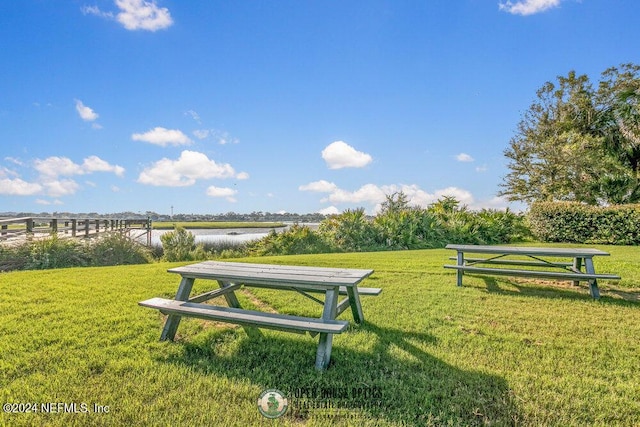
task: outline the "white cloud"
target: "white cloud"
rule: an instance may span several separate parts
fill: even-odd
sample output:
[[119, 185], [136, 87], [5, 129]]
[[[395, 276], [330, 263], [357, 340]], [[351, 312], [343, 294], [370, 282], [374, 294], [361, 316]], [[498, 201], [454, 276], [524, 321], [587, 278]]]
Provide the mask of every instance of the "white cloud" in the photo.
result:
[[12, 157], [5, 157], [5, 160], [10, 162], [19, 166], [23, 166], [24, 163], [19, 159]]
[[318, 181], [312, 182], [308, 184], [299, 186], [299, 190], [302, 191], [323, 192], [330, 193], [338, 189], [337, 185], [333, 183], [329, 182], [325, 180], [320, 180]]
[[113, 13], [111, 12], [105, 12], [99, 9], [98, 6], [86, 6], [86, 5], [81, 8], [82, 13], [86, 15], [93, 15], [105, 18], [109, 18], [110, 19], [114, 17]]
[[78, 113], [82, 120], [91, 122], [96, 120], [99, 116], [93, 109], [89, 107], [84, 105], [82, 101], [78, 100], [75, 100], [76, 104], [76, 109]]
[[164, 29], [170, 27], [173, 23], [170, 13], [168, 9], [159, 7], [154, 0], [149, 1], [143, 0], [115, 0], [116, 5], [121, 11], [116, 18], [127, 30], [145, 30], [154, 32], [160, 29]]
[[457, 161], [462, 162], [473, 162], [474, 160], [474, 158], [468, 154], [464, 153], [461, 153], [455, 156]]
[[43, 199], [36, 199], [35, 202], [36, 204], [45, 205], [63, 205], [63, 202], [58, 199], [52, 200], [54, 201], [50, 201]]
[[350, 167], [357, 168], [361, 168], [372, 162], [372, 157], [368, 154], [358, 151], [351, 146], [342, 141], [335, 141], [327, 146], [322, 152], [322, 157], [325, 161], [330, 169], [338, 169]]
[[18, 178], [14, 179], [0, 179], [0, 195], [9, 195], [28, 196], [38, 194], [44, 189], [40, 184], [34, 183], [30, 183]]
[[[14, 173], [9, 174], [4, 170], [0, 170], [0, 184], [0, 194], [24, 196], [37, 195], [46, 195], [52, 197], [57, 197], [75, 194], [80, 188], [79, 184], [71, 179], [59, 179], [59, 177], [89, 174], [96, 172], [111, 172], [119, 176], [124, 175], [124, 167], [112, 165], [96, 156], [86, 157], [82, 165], [78, 165], [68, 158], [55, 156], [44, 159], [36, 159], [33, 164], [34, 168], [40, 175], [36, 182], [28, 182], [21, 179]], [[87, 185], [95, 187], [93, 182], [87, 180]], [[6, 178], [8, 176], [14, 176], [14, 179]]]
[[250, 176], [249, 173], [245, 172], [241, 172], [236, 175], [236, 179], [241, 180], [245, 180], [249, 179]]
[[186, 150], [181, 153], [179, 159], [175, 160], [164, 158], [156, 162], [150, 167], [143, 170], [139, 176], [138, 181], [139, 183], [157, 186], [177, 187], [194, 185], [197, 179], [225, 178], [232, 177], [236, 174], [234, 170], [229, 164], [219, 164], [209, 158], [203, 153]]
[[195, 121], [199, 124], [201, 123], [201, 119], [199, 115], [196, 111], [192, 110], [189, 110], [185, 112], [185, 115], [191, 116], [194, 121]]
[[52, 197], [57, 197], [75, 194], [80, 187], [74, 180], [67, 179], [65, 180], [54, 180], [41, 183], [45, 189], [46, 194]]
[[48, 177], [68, 176], [77, 175], [81, 175], [85, 173], [82, 167], [71, 160], [69, 158], [53, 156], [42, 160], [36, 159], [34, 163], [34, 168], [42, 175]]
[[470, 206], [474, 205], [475, 201], [473, 195], [469, 191], [455, 187], [447, 187], [447, 188], [436, 190], [434, 194], [434, 198], [433, 202], [446, 196], [453, 197], [460, 202], [461, 205], [465, 205]]
[[232, 188], [220, 187], [210, 186], [207, 190], [206, 194], [211, 197], [224, 197], [228, 201], [233, 203], [237, 201], [233, 196], [237, 194], [237, 190], [231, 189]]
[[496, 196], [480, 204], [478, 208], [482, 208], [493, 209], [503, 210], [510, 206], [510, 202], [504, 197]]
[[[370, 213], [375, 213], [379, 211], [382, 203], [386, 200], [386, 196], [401, 191], [407, 196], [409, 205], [425, 208], [445, 196], [451, 196], [457, 199], [461, 205], [465, 205], [472, 209], [492, 208], [497, 209], [504, 209], [509, 205], [505, 199], [496, 197], [487, 201], [476, 201], [472, 193], [467, 190], [456, 187], [449, 187], [428, 192], [414, 184], [386, 185], [367, 184], [354, 191], [345, 190], [325, 181], [318, 181], [310, 184], [300, 186], [298, 190], [307, 191], [327, 192], [331, 193], [320, 201], [324, 203], [329, 202], [334, 205], [345, 204], [353, 206], [366, 205], [371, 206]], [[332, 213], [335, 206], [326, 208], [327, 212]], [[323, 209], [320, 213], [324, 213]]]
[[195, 130], [192, 132], [194, 136], [195, 136], [199, 139], [205, 139], [209, 136], [210, 132], [210, 131], [206, 129], [201, 129], [203, 130]]
[[240, 140], [236, 138], [231, 136], [228, 132], [224, 131], [213, 131], [213, 134], [217, 141], [220, 145], [233, 144], [238, 144]]
[[237, 144], [240, 142], [238, 138], [232, 136], [226, 131], [214, 129], [197, 129], [192, 132], [195, 137], [201, 140], [206, 139], [210, 137], [216, 140], [217, 143], [221, 145], [232, 144]]
[[485, 172], [489, 169], [488, 168], [486, 164], [485, 165], [479, 166], [475, 168], [476, 172]]
[[514, 2], [508, 1], [499, 4], [499, 9], [508, 13], [526, 16], [542, 12], [554, 7], [558, 7], [561, 1], [562, 0], [522, 0]]
[[325, 208], [318, 211], [318, 213], [322, 214], [323, 215], [335, 215], [340, 213], [340, 212], [335, 206], [332, 206]]
[[112, 172], [118, 176], [123, 176], [125, 170], [123, 167], [116, 165], [112, 165], [96, 156], [89, 156], [91, 157], [85, 158], [82, 166], [83, 170], [87, 173], [98, 172]]
[[170, 145], [178, 146], [191, 144], [192, 142], [181, 130], [172, 130], [161, 127], [157, 127], [144, 133], [134, 133], [131, 138], [135, 141], [141, 141], [165, 147], [165, 146]]
[[374, 204], [384, 201], [385, 197], [385, 190], [382, 188], [374, 184], [366, 184], [359, 189], [352, 192], [338, 188], [330, 194], [328, 200], [334, 203], [360, 203], [365, 202]]
[[88, 174], [95, 172], [112, 172], [119, 176], [123, 176], [125, 169], [117, 165], [112, 165], [96, 156], [92, 156], [85, 158], [82, 165], [78, 165], [68, 158], [53, 156], [42, 160], [37, 158], [34, 162], [34, 167], [43, 177], [55, 178], [59, 176], [68, 176]]

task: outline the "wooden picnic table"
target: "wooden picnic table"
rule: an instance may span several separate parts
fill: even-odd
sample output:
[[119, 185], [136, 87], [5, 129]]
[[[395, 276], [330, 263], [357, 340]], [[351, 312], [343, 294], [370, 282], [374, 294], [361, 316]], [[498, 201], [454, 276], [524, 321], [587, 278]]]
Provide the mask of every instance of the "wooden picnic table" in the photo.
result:
[[[360, 288], [358, 284], [373, 273], [373, 270], [278, 265], [209, 261], [199, 263], [170, 269], [167, 271], [181, 275], [180, 285], [174, 299], [154, 298], [138, 303], [142, 306], [158, 309], [164, 314], [168, 315], [161, 336], [161, 340], [173, 340], [182, 316], [239, 324], [242, 325], [251, 337], [261, 333], [256, 328], [266, 328], [301, 333], [309, 332], [311, 336], [320, 335], [316, 356], [316, 368], [321, 371], [327, 368], [331, 354], [333, 334], [345, 332], [350, 322], [335, 318], [350, 307], [355, 322], [360, 323], [365, 320], [359, 296], [364, 295], [378, 295], [382, 289], [374, 288]], [[242, 309], [235, 292], [243, 286], [295, 291], [322, 305], [322, 313], [319, 318], [296, 316]], [[216, 280], [220, 288], [190, 298], [191, 290], [196, 279]], [[202, 303], [223, 295], [229, 307]], [[314, 294], [324, 293], [324, 300], [317, 298]], [[339, 295], [347, 296], [339, 302]]]
[[[590, 293], [593, 298], [599, 298], [600, 294], [597, 284], [597, 279], [620, 280], [620, 276], [612, 274], [596, 274], [593, 260], [594, 256], [609, 256], [609, 253], [597, 249], [587, 248], [565, 248], [543, 247], [511, 246], [461, 245], [449, 244], [445, 248], [456, 250], [458, 255], [449, 259], [457, 259], [457, 265], [447, 265], [443, 267], [457, 270], [457, 285], [462, 287], [462, 278], [465, 273], [516, 276], [562, 280], [572, 280], [576, 286], [581, 281], [588, 281], [590, 289]], [[464, 253], [483, 254], [489, 257], [475, 258], [466, 258]], [[504, 265], [512, 268], [494, 267], [478, 267], [477, 264]], [[572, 258], [571, 262], [552, 260], [548, 258]], [[535, 267], [536, 269], [513, 268], [514, 266], [521, 267]]]

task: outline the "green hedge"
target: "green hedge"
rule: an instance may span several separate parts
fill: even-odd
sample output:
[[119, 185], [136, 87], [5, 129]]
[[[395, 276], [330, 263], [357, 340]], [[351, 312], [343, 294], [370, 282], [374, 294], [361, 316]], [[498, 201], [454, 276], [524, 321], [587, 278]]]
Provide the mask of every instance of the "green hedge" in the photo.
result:
[[528, 218], [531, 231], [537, 240], [548, 242], [588, 243], [626, 245], [640, 245], [640, 204], [619, 205], [606, 207], [599, 207], [569, 202], [539, 202], [532, 205], [528, 213]]

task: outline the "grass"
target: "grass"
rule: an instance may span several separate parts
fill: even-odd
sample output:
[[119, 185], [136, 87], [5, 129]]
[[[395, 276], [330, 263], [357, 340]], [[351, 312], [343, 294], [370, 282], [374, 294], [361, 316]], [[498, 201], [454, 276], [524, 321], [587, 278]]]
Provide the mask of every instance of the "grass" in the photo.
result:
[[219, 221], [206, 222], [202, 221], [188, 222], [169, 222], [158, 221], [152, 223], [152, 228], [160, 230], [165, 229], [173, 229], [178, 226], [188, 229], [218, 229], [241, 228], [278, 228], [287, 226], [283, 223], [279, 222], [229, 222]]
[[[640, 425], [640, 303], [638, 247], [600, 247], [613, 255], [595, 259], [597, 271], [616, 273], [624, 278], [618, 283], [601, 283], [602, 297], [598, 302], [590, 299], [587, 287], [523, 281], [501, 277], [465, 276], [465, 287], [455, 287], [455, 272], [442, 268], [453, 251], [435, 250], [294, 256], [245, 259], [252, 262], [376, 269], [363, 286], [384, 288], [380, 297], [362, 297], [366, 323], [334, 337], [332, 364], [324, 374], [313, 370], [317, 338], [263, 329], [263, 337], [248, 337], [242, 328], [192, 319], [181, 322], [176, 343], [158, 342], [163, 320], [159, 312], [137, 306], [138, 301], [156, 296], [173, 297], [180, 277], [165, 272], [176, 263], [4, 273], [0, 278], [0, 403], [58, 402], [108, 406], [109, 413], [60, 413], [0, 414], [0, 425], [98, 425], [214, 425], [218, 426], [283, 425], [421, 426], [426, 425]], [[238, 292], [242, 305], [248, 308], [318, 316], [320, 306], [300, 295], [263, 289]], [[267, 388], [277, 388], [289, 397], [290, 409], [284, 417], [270, 421], [257, 413], [256, 398]], [[318, 410], [304, 413], [300, 393], [314, 389], [338, 393], [328, 400], [340, 409], [328, 414]], [[368, 389], [374, 396], [342, 398], [354, 386]], [[194, 292], [208, 290], [212, 283], [196, 280]], [[339, 317], [351, 320], [349, 310]], [[320, 402], [314, 394], [307, 402]]]

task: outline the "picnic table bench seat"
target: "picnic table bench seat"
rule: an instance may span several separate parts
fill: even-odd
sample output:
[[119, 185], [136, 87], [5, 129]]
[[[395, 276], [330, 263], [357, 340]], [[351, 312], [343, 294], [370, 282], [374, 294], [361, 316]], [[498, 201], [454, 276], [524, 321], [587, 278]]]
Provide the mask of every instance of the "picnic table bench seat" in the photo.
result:
[[[525, 266], [538, 267], [545, 267], [549, 265], [547, 262], [533, 261], [529, 260], [517, 259], [503, 259], [479, 258], [465, 257], [464, 260], [467, 265], [472, 264], [488, 264], [511, 265]], [[554, 261], [553, 264], [557, 266], [569, 267], [573, 266], [573, 262], [558, 262]], [[450, 260], [456, 261], [457, 257], [451, 257], [447, 258]]]
[[319, 333], [343, 333], [349, 326], [349, 322], [341, 320], [326, 320], [315, 318], [286, 315], [229, 307], [222, 307], [199, 303], [188, 302], [162, 298], [154, 298], [138, 303], [142, 306], [159, 309], [162, 314], [176, 314], [208, 320], [212, 320], [250, 326], [303, 333], [308, 332], [313, 336]]
[[563, 272], [536, 270], [511, 269], [495, 268], [487, 268], [464, 265], [446, 265], [443, 267], [453, 269], [462, 270], [469, 273], [484, 274], [490, 274], [510, 276], [516, 276], [542, 278], [577, 281], [589, 281], [594, 279], [615, 280], [620, 280], [620, 276], [609, 274], [596, 274], [582, 273], [569, 271]]

